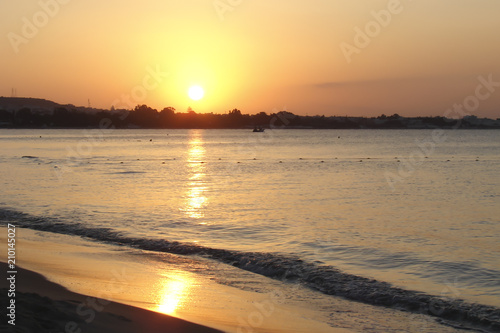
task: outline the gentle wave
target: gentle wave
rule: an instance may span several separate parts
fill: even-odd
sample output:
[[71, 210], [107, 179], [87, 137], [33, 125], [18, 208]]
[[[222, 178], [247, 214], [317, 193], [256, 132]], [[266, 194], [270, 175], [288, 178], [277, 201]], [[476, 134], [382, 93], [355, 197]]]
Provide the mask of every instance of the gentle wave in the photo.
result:
[[143, 174], [147, 172], [139, 171], [121, 171], [119, 172], [111, 172], [106, 174], [116, 174], [114, 175], [123, 174]]
[[388, 283], [346, 273], [331, 266], [321, 265], [303, 260], [297, 256], [258, 252], [244, 252], [213, 248], [173, 241], [130, 237], [124, 235], [110, 228], [102, 228], [88, 227], [80, 223], [66, 223], [62, 220], [55, 218], [34, 216], [7, 208], [0, 208], [0, 222], [17, 224], [15, 226], [38, 230], [84, 237], [97, 241], [151, 251], [163, 252], [181, 255], [199, 255], [255, 273], [288, 283], [298, 283], [328, 295], [340, 296], [352, 300], [378, 306], [391, 307], [410, 312], [427, 314], [441, 319], [457, 322], [464, 327], [474, 327], [493, 332], [500, 332], [500, 308], [474, 303], [469, 303], [459, 299], [444, 298], [415, 291], [398, 288], [393, 286]]

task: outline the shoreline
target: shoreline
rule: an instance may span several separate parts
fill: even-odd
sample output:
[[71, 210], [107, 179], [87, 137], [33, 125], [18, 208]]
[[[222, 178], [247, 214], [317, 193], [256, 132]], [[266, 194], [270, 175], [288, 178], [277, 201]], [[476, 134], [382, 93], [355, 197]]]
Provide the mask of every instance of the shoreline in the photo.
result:
[[[118, 327], [123, 324], [115, 317], [132, 319], [150, 315], [152, 323], [159, 321], [181, 325], [174, 332], [286, 333], [291, 332], [298, 333], [310, 331], [321, 333], [352, 333], [351, 330], [330, 326], [318, 319], [314, 311], [285, 304], [281, 300], [277, 303], [269, 304], [269, 295], [240, 289], [215, 281], [211, 275], [197, 274], [196, 271], [211, 270], [210, 263], [194, 258], [129, 249], [93, 242], [77, 237], [21, 228], [16, 229], [16, 264], [24, 268], [17, 273], [19, 297], [48, 311], [56, 307], [63, 312], [54, 314], [55, 324], [59, 323], [57, 318], [89, 319], [92, 315], [90, 304], [103, 312], [95, 311], [95, 318], [102, 317], [99, 328], [108, 322], [117, 327], [102, 332], [163, 332], [159, 330], [140, 329], [146, 323], [138, 320], [133, 331], [125, 331]], [[20, 282], [34, 275], [40, 281], [48, 281], [42, 285]], [[229, 279], [232, 271], [237, 269], [216, 264], [218, 269], [225, 271]], [[0, 253], [0, 262], [8, 261], [4, 253]], [[101, 332], [92, 327], [81, 332]], [[0, 284], [2, 288], [7, 284], [6, 280]], [[0, 238], [3, 242], [5, 233], [1, 233]], [[7, 266], [3, 263], [2, 267], [7, 273]], [[44, 303], [53, 305], [45, 309]], [[2, 289], [1, 293], [7, 295], [7, 290]], [[108, 307], [119, 310], [114, 313]], [[56, 293], [45, 293], [55, 289]], [[84, 316], [79, 315], [77, 306]]]
[[[2, 330], [13, 331], [22, 328], [36, 332], [58, 330], [62, 332], [92, 332], [99, 333], [110, 332], [110, 329], [126, 333], [145, 332], [158, 333], [170, 331], [192, 333], [221, 333], [221, 331], [190, 322], [185, 320], [135, 307], [72, 292], [60, 285], [49, 281], [43, 275], [17, 266], [17, 278], [15, 286], [15, 297], [11, 298], [15, 300], [15, 326], [2, 324]], [[3, 279], [0, 285], [2, 294], [6, 294], [8, 289], [7, 280]], [[7, 264], [1, 260], [0, 267], [5, 273], [8, 269]]]
[[[21, 228], [17, 228], [16, 245], [16, 264], [26, 267], [15, 276], [18, 281], [35, 276], [35, 283], [22, 283], [15, 289], [23, 293], [16, 295], [19, 301], [33, 305], [37, 310], [19, 309], [17, 318], [32, 326], [38, 324], [36, 317], [37, 312], [52, 314], [47, 318], [43, 317], [40, 322], [47, 326], [71, 323], [68, 330], [59, 326], [55, 332], [122, 332], [129, 333], [144, 332], [145, 325], [161, 322], [146, 332], [164, 332], [162, 326], [180, 325], [174, 332], [282, 333], [300, 333], [313, 331], [317, 333], [349, 333], [370, 328], [378, 328], [373, 332], [404, 331], [415, 333], [427, 329], [432, 329], [445, 333], [458, 333], [457, 327], [421, 314], [408, 313], [389, 308], [372, 306], [335, 297], [327, 297], [292, 284], [285, 284], [229, 266], [211, 262], [195, 256], [183, 256], [131, 249], [91, 241], [77, 237]], [[246, 281], [245, 285], [259, 286], [260, 291], [237, 287], [240, 279]], [[86, 329], [78, 330], [90, 319], [97, 320]], [[8, 261], [4, 253], [0, 253], [0, 262]], [[26, 332], [42, 332], [40, 326]], [[8, 289], [1, 289], [1, 293], [7, 296]], [[4, 272], [8, 272], [6, 264], [1, 264]], [[4, 279], [0, 286], [4, 288], [8, 281]], [[3, 243], [5, 233], [1, 233], [0, 239]], [[151, 318], [147, 322], [141, 321], [143, 317]], [[204, 273], [218, 271], [216, 275]]]
[[[36, 324], [31, 313], [56, 311], [44, 325], [59, 325], [71, 322], [69, 330], [58, 328], [58, 332], [85, 332], [77, 329], [84, 319], [93, 319], [97, 314], [104, 313], [98, 327], [90, 327], [89, 332], [108, 332], [121, 331], [132, 333], [145, 331], [140, 328], [147, 323], [139, 321], [126, 329], [136, 328], [130, 332], [115, 327], [134, 320], [135, 316], [141, 317], [135, 309], [146, 311], [152, 316], [165, 315], [186, 321], [216, 332], [241, 333], [299, 333], [313, 331], [319, 333], [351, 333], [363, 328], [377, 327], [379, 332], [396, 329], [400, 331], [419, 332], [423, 329], [437, 328], [441, 332], [457, 332], [457, 328], [466, 328], [460, 324], [438, 320], [423, 314], [410, 313], [390, 308], [363, 304], [335, 297], [326, 297], [293, 284], [284, 284], [228, 265], [224, 265], [196, 256], [185, 256], [126, 248], [119, 246], [90, 241], [84, 238], [22, 228], [16, 228], [16, 263], [32, 272], [24, 271], [15, 278], [20, 280], [28, 273], [39, 275], [38, 280], [51, 280], [58, 292], [46, 296], [46, 287], [31, 283], [17, 290], [26, 293], [18, 296], [27, 303], [34, 303], [37, 311], [21, 311], [30, 326]], [[246, 285], [262, 286], [269, 284], [266, 291], [235, 287], [242, 278]], [[122, 310], [114, 313], [107, 310], [108, 304], [120, 304]], [[61, 290], [74, 294], [79, 297], [61, 297]], [[0, 261], [7, 261], [6, 254], [0, 252]], [[192, 332], [182, 327], [177, 332]], [[163, 332], [154, 328], [147, 332]], [[1, 289], [2, 294], [7, 295], [7, 289]], [[0, 240], [4, 240], [5, 232], [0, 235]], [[203, 272], [217, 272], [217, 276]], [[7, 266], [3, 264], [4, 272], [8, 272]], [[104, 326], [109, 327], [101, 331], [97, 330]], [[36, 327], [32, 332], [41, 332]], [[5, 279], [0, 288], [7, 284]], [[152, 318], [153, 323], [160, 319]], [[324, 313], [325, 306], [330, 309]], [[309, 300], [306, 304], [301, 300]]]

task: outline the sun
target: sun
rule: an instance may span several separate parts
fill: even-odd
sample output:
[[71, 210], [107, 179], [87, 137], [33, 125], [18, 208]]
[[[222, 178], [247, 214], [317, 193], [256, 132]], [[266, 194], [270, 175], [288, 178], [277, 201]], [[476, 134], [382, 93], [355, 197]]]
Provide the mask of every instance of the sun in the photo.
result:
[[202, 99], [204, 95], [204, 91], [203, 88], [197, 85], [193, 85], [195, 86], [191, 86], [188, 91], [188, 94], [191, 99], [196, 101]]

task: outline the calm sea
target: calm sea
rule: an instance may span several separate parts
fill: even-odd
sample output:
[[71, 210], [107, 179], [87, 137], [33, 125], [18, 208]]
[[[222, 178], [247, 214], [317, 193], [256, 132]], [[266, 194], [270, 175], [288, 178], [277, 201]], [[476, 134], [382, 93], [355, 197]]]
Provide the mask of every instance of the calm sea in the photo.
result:
[[[500, 130], [267, 130], [263, 133], [237, 130], [0, 130], [1, 218], [30, 228], [57, 232], [151, 250], [202, 255], [273, 278], [291, 276], [301, 283], [327, 294], [340, 294], [348, 298], [365, 300], [356, 290], [373, 291], [372, 303], [382, 293], [402, 304], [420, 294], [403, 294], [404, 300], [393, 298], [402, 290], [414, 290], [430, 296], [500, 307]], [[341, 285], [328, 279], [333, 273], [351, 282]]]

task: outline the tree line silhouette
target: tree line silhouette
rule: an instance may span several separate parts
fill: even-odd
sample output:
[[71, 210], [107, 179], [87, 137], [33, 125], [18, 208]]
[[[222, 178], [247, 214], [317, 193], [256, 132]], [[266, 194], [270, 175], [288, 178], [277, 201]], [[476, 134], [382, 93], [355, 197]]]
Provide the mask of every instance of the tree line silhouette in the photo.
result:
[[500, 128], [500, 120], [482, 119], [470, 115], [459, 120], [442, 117], [402, 117], [396, 114], [390, 116], [382, 115], [377, 117], [319, 116], [300, 116], [286, 111], [282, 111], [269, 114], [265, 112], [254, 114], [244, 114], [238, 109], [233, 109], [224, 114], [204, 113], [197, 113], [190, 108], [185, 112], [178, 112], [172, 107], [167, 107], [159, 111], [146, 105], [138, 105], [132, 110], [109, 110], [78, 108], [69, 106], [56, 106], [52, 109], [32, 109], [25, 107], [13, 110], [0, 109], [0, 126], [6, 128], [92, 128], [103, 127], [103, 123], [109, 124], [105, 127], [122, 128], [165, 128], [180, 129], [197, 128], [201, 129], [250, 128], [254, 127], [273, 128], [305, 128], [328, 129], [370, 129], [437, 128]]

